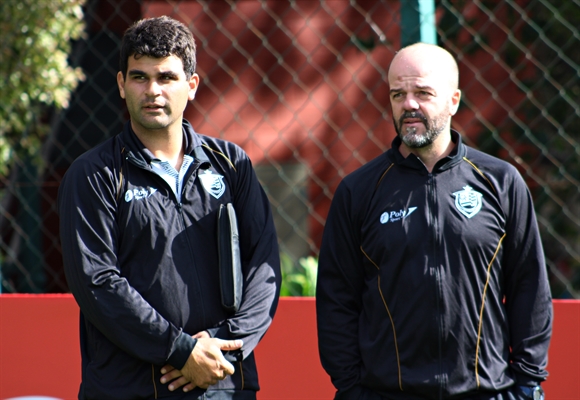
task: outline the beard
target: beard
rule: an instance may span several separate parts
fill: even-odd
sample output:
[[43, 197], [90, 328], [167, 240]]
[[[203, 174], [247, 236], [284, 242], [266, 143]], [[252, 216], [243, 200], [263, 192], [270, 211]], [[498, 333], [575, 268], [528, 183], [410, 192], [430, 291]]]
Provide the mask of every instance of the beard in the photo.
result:
[[[398, 136], [407, 147], [412, 148], [423, 148], [431, 145], [446, 127], [449, 114], [448, 110], [432, 118], [428, 118], [416, 111], [411, 112], [405, 111], [400, 117], [398, 121], [394, 121], [395, 130]], [[402, 128], [404, 119], [407, 118], [420, 119], [425, 127], [425, 132], [422, 134], [418, 132], [416, 127], [412, 127]]]

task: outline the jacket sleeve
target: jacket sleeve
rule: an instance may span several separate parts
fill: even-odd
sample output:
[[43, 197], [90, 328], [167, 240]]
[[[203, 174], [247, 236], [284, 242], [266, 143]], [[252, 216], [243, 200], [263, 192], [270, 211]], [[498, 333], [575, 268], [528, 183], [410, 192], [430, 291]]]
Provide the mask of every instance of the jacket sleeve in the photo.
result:
[[509, 319], [511, 354], [510, 364], [519, 385], [530, 385], [543, 381], [547, 375], [546, 369], [549, 343], [551, 337], [553, 313], [552, 302], [543, 250], [531, 197], [521, 176], [514, 169], [513, 180], [507, 187], [508, 214], [503, 264], [505, 281], [505, 301]]
[[244, 358], [252, 352], [268, 329], [272, 321], [277, 307], [281, 281], [279, 252], [276, 232], [269, 201], [260, 184], [250, 161], [246, 154], [236, 146], [237, 153], [235, 166], [234, 205], [237, 214], [243, 275], [243, 290], [240, 308], [219, 327], [208, 329], [210, 336], [225, 339], [242, 339], [244, 343], [242, 350]]
[[360, 228], [357, 224], [353, 196], [343, 181], [337, 189], [330, 208], [323, 235], [319, 259], [316, 300], [318, 339], [320, 356], [322, 365], [331, 378], [334, 385], [338, 390], [336, 399], [359, 398], [354, 395], [362, 390], [358, 385], [360, 378], [361, 359], [359, 351], [358, 327], [362, 304], [362, 293], [364, 282], [364, 268], [362, 262], [362, 253], [360, 249]]
[[69, 287], [86, 319], [114, 344], [136, 358], [158, 365], [167, 362], [177, 368], [182, 368], [197, 341], [163, 318], [128, 282], [121, 273], [117, 258], [118, 238], [118, 227], [116, 221], [116, 187], [119, 180], [110, 168], [98, 166], [86, 157], [81, 157], [69, 168], [60, 186], [58, 199], [60, 222], [60, 231], [64, 268]]

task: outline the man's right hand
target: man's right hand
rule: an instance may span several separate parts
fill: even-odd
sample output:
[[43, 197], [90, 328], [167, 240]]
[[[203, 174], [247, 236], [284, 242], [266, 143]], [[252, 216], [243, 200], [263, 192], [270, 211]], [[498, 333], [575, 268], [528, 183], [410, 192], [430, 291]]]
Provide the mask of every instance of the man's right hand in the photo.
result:
[[233, 374], [235, 370], [232, 364], [223, 357], [222, 351], [226, 351], [240, 349], [244, 343], [240, 340], [227, 341], [215, 338], [198, 339], [198, 340], [187, 362], [181, 370], [182, 375], [197, 387], [206, 388], [211, 385], [216, 384], [219, 380], [223, 380], [227, 376]]
[[163, 376], [162, 383], [172, 381], [170, 385], [170, 390], [174, 390], [184, 385], [185, 392], [191, 390], [195, 387], [206, 388], [217, 383], [217, 382], [234, 373], [234, 366], [223, 357], [222, 351], [226, 351], [240, 349], [244, 343], [240, 340], [224, 340], [216, 338], [209, 338], [208, 335], [194, 335], [198, 336], [196, 344], [186, 363], [181, 370], [172, 370]]

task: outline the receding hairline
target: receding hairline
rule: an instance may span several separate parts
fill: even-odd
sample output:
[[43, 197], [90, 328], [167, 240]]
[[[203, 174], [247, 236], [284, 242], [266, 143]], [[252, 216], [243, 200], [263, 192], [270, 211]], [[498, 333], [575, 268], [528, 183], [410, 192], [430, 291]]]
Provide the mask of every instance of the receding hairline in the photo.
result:
[[448, 76], [449, 76], [451, 84], [453, 85], [453, 89], [458, 89], [459, 83], [459, 71], [457, 63], [453, 55], [445, 49], [439, 46], [432, 44], [419, 42], [404, 47], [398, 51], [396, 53], [391, 63], [391, 65], [400, 58], [410, 53], [419, 54], [426, 57], [436, 58], [436, 60], [430, 60], [438, 63], [444, 63], [440, 66], [449, 68]]

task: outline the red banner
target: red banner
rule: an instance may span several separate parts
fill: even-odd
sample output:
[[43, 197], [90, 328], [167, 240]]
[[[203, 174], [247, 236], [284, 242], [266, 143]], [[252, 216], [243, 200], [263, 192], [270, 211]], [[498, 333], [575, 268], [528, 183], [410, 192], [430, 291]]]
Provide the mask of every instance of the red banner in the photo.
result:
[[[0, 400], [23, 396], [48, 396], [67, 400], [76, 398], [80, 379], [80, 360], [78, 334], [78, 307], [71, 295], [5, 295], [0, 295]], [[314, 298], [282, 298], [272, 326], [256, 350], [256, 356], [262, 389], [257, 396], [259, 400], [303, 399], [306, 387], [309, 399], [332, 399], [334, 391], [329, 378], [322, 369], [318, 355]], [[548, 370], [550, 375], [544, 386], [548, 400], [580, 400], [580, 301], [555, 300], [554, 304], [555, 316], [553, 337], [550, 349]]]

